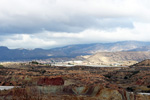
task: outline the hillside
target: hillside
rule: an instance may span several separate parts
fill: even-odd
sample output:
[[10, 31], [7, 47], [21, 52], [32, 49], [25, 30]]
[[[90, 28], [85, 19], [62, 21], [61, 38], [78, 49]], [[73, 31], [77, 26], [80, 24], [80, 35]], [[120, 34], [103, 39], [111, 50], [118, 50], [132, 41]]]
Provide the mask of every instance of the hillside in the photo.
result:
[[135, 67], [133, 66], [140, 67], [150, 67], [150, 59], [145, 59], [147, 60], [144, 60], [131, 66], [129, 67]]
[[105, 64], [120, 63], [132, 63], [130, 64], [131, 66], [133, 62], [134, 64], [136, 60], [137, 62], [140, 61], [147, 59], [149, 59], [150, 57], [150, 52], [101, 52], [97, 53], [88, 57], [86, 56], [84, 56], [82, 57], [86, 59], [86, 63], [87, 62], [94, 64]]
[[127, 51], [150, 51], [150, 46], [148, 45], [149, 46], [144, 46], [137, 48], [129, 50]]

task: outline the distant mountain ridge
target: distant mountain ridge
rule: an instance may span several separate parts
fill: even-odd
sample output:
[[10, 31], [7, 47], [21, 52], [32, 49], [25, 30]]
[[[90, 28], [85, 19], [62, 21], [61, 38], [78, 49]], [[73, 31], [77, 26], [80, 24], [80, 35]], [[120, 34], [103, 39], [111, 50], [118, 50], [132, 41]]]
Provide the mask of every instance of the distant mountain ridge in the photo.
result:
[[[122, 42], [106, 43], [102, 43], [84, 44], [70, 45], [68, 46], [60, 47], [47, 50], [39, 48], [31, 50], [25, 49], [8, 49], [7, 47], [1, 46], [0, 49], [0, 61], [15, 61], [19, 60], [21, 61], [25, 60], [42, 59], [52, 58], [69, 57], [73, 57], [73, 58], [77, 56], [86, 55], [94, 54], [98, 52], [108, 52], [125, 51], [141, 51], [147, 47], [148, 48], [144, 51], [149, 51], [150, 49], [150, 42], [132, 41], [120, 41]], [[143, 49], [141, 48], [144, 47]], [[140, 48], [142, 49], [137, 49]]]
[[144, 46], [137, 48], [129, 50], [127, 51], [150, 51], [150, 46], [148, 45], [149, 46]]

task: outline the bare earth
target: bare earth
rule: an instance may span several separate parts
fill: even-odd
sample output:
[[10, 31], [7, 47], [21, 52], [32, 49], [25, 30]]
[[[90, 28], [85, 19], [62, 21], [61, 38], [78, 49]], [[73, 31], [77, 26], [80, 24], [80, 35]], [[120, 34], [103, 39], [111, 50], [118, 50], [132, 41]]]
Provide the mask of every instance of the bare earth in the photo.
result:
[[31, 64], [25, 63], [13, 64], [9, 64], [13, 67], [12, 68], [8, 67], [0, 67], [0, 86], [16, 86], [15, 88], [7, 90], [0, 90], [0, 100], [150, 100], [150, 95], [147, 93], [150, 93], [150, 71], [149, 60], [144, 60], [146, 61], [141, 62], [141, 66], [140, 63], [129, 67], [96, 67], [80, 66], [66, 67], [54, 66], [50, 66], [39, 64]]

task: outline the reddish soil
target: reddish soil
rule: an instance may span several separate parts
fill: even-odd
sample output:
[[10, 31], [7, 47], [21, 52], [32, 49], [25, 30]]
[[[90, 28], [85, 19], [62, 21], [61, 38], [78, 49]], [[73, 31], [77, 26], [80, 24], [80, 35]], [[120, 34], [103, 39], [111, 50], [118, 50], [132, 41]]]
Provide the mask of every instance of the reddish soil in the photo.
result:
[[54, 78], [50, 78], [47, 77], [39, 79], [38, 83], [36, 84], [39, 85], [41, 86], [42, 85], [64, 85], [64, 80], [60, 77]]

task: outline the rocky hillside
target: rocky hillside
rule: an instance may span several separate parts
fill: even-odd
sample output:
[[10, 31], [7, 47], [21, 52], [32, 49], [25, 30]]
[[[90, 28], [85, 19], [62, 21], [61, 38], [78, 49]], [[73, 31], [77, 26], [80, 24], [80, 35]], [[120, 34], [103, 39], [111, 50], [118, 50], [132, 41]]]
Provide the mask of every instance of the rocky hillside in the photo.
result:
[[138, 66], [143, 67], [150, 67], [150, 59], [145, 59], [147, 60], [142, 61], [131, 66], [132, 67], [137, 66], [135, 67], [140, 67]]
[[147, 59], [149, 59], [150, 57], [150, 52], [100, 52], [98, 53], [97, 53], [93, 55], [86, 57], [88, 56], [83, 56], [86, 60], [88, 62], [95, 64], [107, 64], [111, 63], [109, 64], [114, 63], [122, 63], [126, 61], [128, 61], [128, 64], [130, 61], [131, 65], [133, 61], [141, 61]]

